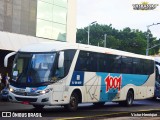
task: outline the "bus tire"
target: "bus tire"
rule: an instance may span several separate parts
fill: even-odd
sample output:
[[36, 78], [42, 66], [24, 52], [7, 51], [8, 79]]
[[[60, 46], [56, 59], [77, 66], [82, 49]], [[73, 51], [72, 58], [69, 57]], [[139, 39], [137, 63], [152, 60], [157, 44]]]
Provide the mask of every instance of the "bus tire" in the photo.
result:
[[76, 92], [73, 92], [71, 95], [70, 99], [69, 104], [65, 105], [64, 108], [66, 108], [68, 111], [73, 112], [77, 110], [78, 106], [78, 96]]
[[102, 106], [106, 103], [104, 102], [97, 102], [92, 104], [96, 107]]
[[32, 106], [36, 109], [41, 109], [45, 106], [43, 105], [34, 105]]
[[125, 101], [121, 101], [120, 100], [119, 105], [124, 106], [132, 106], [134, 99], [134, 94], [133, 90], [129, 90], [127, 94], [126, 99]]
[[125, 106], [132, 106], [134, 98], [134, 94], [132, 90], [129, 90], [127, 94], [127, 96], [125, 102]]

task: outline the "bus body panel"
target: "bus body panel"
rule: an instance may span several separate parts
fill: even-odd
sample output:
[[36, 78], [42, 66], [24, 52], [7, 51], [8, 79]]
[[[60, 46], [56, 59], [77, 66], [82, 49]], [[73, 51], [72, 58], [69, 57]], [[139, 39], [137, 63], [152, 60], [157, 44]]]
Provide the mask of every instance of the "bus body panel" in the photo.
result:
[[[75, 71], [71, 80], [70, 85], [75, 87], [80, 86], [83, 88], [83, 95], [85, 95], [86, 100], [82, 102], [100, 102], [117, 101], [121, 101], [126, 99], [126, 96], [129, 89], [133, 89], [134, 93], [134, 99], [143, 99], [153, 97], [154, 89], [154, 84], [153, 79], [152, 81], [154, 75], [149, 76], [147, 75], [139, 75], [125, 74], [103, 73], [97, 72], [99, 73], [87, 72], [79, 72]], [[111, 82], [110, 80], [111, 78]]]

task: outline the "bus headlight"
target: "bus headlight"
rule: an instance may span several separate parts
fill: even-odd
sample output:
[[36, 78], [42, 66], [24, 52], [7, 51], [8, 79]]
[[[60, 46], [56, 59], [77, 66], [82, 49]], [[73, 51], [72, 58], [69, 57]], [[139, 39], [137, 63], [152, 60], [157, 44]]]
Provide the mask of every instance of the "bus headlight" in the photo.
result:
[[9, 88], [10, 93], [11, 92], [14, 92], [14, 89], [13, 88]]
[[49, 92], [48, 88], [47, 90], [40, 91], [41, 94], [45, 94]]
[[40, 94], [45, 94], [50, 92], [51, 90], [52, 92], [52, 88], [44, 90], [37, 92]]

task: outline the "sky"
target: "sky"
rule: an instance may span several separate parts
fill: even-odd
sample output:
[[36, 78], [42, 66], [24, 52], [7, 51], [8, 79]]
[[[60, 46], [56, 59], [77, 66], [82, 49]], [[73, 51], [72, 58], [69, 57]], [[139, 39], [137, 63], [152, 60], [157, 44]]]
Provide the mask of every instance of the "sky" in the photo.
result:
[[[107, 25], [112, 24], [112, 27], [117, 28], [115, 29], [121, 30], [126, 27], [130, 27], [132, 29], [138, 29], [144, 31], [142, 32], [147, 31], [147, 25], [150, 25], [154, 23], [160, 23], [160, 4], [160, 0], [77, 0], [77, 28], [81, 28], [86, 27], [91, 23], [96, 20], [98, 24], [103, 24]], [[147, 11], [137, 10], [133, 10], [132, 4], [138, 4], [145, 1], [149, 3], [150, 4], [159, 4], [159, 5], [156, 9]], [[160, 38], [160, 24], [159, 25], [155, 25], [150, 27], [149, 29], [150, 29], [154, 37]]]

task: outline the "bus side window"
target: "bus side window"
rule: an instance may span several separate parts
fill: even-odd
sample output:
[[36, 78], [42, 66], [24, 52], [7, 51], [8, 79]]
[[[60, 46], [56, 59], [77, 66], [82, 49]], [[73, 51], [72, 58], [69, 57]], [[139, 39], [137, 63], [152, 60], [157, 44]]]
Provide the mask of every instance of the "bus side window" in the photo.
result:
[[154, 61], [150, 60], [143, 60], [143, 66], [144, 70], [143, 74], [149, 75], [153, 73], [154, 73]]
[[72, 62], [75, 54], [76, 50], [72, 50], [71, 49], [67, 50], [64, 50], [64, 69], [62, 70], [60, 70], [60, 73], [62, 73], [61, 77], [63, 74], [64, 78], [68, 73], [70, 69], [71, 65]]
[[121, 71], [121, 56], [115, 55], [108, 55], [108, 61], [110, 61], [106, 63], [109, 64], [110, 64], [110, 68], [109, 69], [110, 71], [108, 72], [115, 73], [120, 73]]
[[80, 51], [76, 64], [75, 70], [78, 71], [83, 71], [96, 72], [97, 70], [97, 53], [85, 51]]
[[154, 61], [150, 60], [147, 61], [149, 61], [148, 70], [148, 74], [150, 74], [154, 73]]
[[88, 71], [95, 72], [97, 72], [97, 53], [93, 52], [90, 52], [90, 56], [88, 57], [89, 61], [87, 62], [89, 62]]
[[142, 67], [144, 67], [140, 64], [141, 62], [139, 61], [141, 60], [137, 58], [133, 58], [133, 74], [140, 74], [141, 72]]
[[80, 51], [79, 54], [76, 64], [75, 70], [78, 71], [86, 71], [87, 69], [88, 60], [87, 59], [87, 55], [82, 51]]
[[121, 69], [122, 74], [123, 73], [132, 74], [132, 58], [124, 56], [122, 56]]
[[107, 64], [107, 60], [104, 58], [108, 58], [106, 56], [108, 55], [104, 54], [98, 53], [97, 56], [96, 60], [97, 59], [98, 60], [97, 63], [97, 71], [100, 72], [107, 72], [107, 67], [108, 69]]

